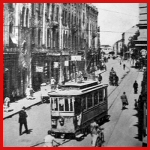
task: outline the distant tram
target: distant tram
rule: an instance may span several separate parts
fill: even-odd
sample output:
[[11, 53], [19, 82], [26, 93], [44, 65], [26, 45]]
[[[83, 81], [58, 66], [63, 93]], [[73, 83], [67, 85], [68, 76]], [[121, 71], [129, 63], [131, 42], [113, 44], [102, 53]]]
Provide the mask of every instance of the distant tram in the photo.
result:
[[106, 84], [100, 84], [96, 81], [92, 81], [88, 80], [87, 81], [83, 81], [82, 83], [69, 82], [64, 85], [62, 85], [60, 89], [56, 91], [50, 92], [48, 94], [50, 98], [51, 112], [51, 126], [52, 132], [55, 136], [56, 137], [61, 136], [59, 137], [63, 138], [67, 135], [70, 135], [76, 138], [78, 138], [83, 135], [87, 135], [90, 127], [91, 122], [95, 121], [95, 120], [99, 122], [105, 119], [108, 119], [108, 106], [107, 93], [107, 89], [108, 85]]

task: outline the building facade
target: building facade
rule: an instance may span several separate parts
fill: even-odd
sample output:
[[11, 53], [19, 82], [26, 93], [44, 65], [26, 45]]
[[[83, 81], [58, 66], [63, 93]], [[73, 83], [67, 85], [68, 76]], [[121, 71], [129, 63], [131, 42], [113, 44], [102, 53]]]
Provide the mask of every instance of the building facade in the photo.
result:
[[[40, 89], [41, 83], [50, 82], [51, 76], [55, 77], [56, 81], [60, 84], [64, 81], [70, 80], [70, 75], [79, 70], [88, 69], [84, 66], [92, 65], [96, 65], [97, 61], [97, 53], [99, 46], [99, 34], [97, 24], [98, 13], [97, 8], [90, 4], [80, 3], [78, 4], [72, 3], [12, 3], [5, 3], [4, 6], [4, 70], [5, 77], [4, 82], [5, 91], [4, 89], [5, 96], [11, 97], [14, 92], [16, 97], [20, 97], [24, 96], [26, 88], [30, 85], [36, 91]], [[81, 58], [80, 62], [71, 60], [71, 56], [75, 56], [80, 54]], [[94, 61], [90, 64], [87, 60], [91, 55], [93, 59], [89, 62]]]

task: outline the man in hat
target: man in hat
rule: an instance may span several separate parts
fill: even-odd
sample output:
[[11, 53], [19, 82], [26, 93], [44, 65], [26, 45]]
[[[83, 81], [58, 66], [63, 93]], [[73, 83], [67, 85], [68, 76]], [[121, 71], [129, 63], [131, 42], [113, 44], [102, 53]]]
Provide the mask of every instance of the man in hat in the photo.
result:
[[25, 132], [28, 133], [27, 119], [27, 115], [25, 111], [26, 108], [23, 106], [21, 111], [19, 113], [19, 121], [18, 121], [20, 125], [19, 128], [19, 134], [22, 135], [22, 126], [23, 124], [25, 128]]

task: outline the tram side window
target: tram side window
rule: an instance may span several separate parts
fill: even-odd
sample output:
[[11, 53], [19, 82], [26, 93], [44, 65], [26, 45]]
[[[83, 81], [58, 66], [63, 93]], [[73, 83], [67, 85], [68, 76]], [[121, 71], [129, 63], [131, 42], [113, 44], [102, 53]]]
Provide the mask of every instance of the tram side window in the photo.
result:
[[73, 101], [74, 100], [70, 99], [70, 111], [73, 111]]
[[65, 111], [69, 111], [69, 105], [68, 100], [69, 99], [65, 98]]
[[64, 111], [64, 99], [63, 98], [59, 98], [59, 111]]
[[94, 105], [97, 105], [98, 103], [98, 92], [97, 90], [94, 94]]
[[100, 89], [99, 92], [99, 102], [102, 102], [103, 100], [103, 89]]
[[87, 106], [88, 108], [92, 107], [92, 94], [89, 94], [87, 97]]

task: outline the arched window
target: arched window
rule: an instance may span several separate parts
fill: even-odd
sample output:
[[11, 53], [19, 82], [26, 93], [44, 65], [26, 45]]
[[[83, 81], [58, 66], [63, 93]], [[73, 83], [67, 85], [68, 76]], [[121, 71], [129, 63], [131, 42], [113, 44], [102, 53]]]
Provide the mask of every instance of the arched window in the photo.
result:
[[54, 21], [54, 10], [55, 6], [56, 5], [52, 4], [52, 12], [51, 16], [52, 16], [51, 20]]
[[50, 43], [50, 38], [49, 40], [50, 36], [50, 33], [48, 28], [47, 31], [47, 47], [49, 47]]
[[56, 35], [56, 41], [57, 39], [56, 44], [57, 42], [56, 46], [59, 50], [59, 32], [57, 30]]
[[29, 9], [27, 7], [26, 14], [26, 27], [29, 27]]
[[22, 27], [24, 27], [25, 14], [25, 7], [23, 7], [22, 10]]
[[32, 15], [34, 15], [35, 8], [35, 4], [33, 2], [32, 4]]
[[38, 46], [41, 46], [41, 29], [38, 29]]
[[58, 22], [59, 14], [59, 8], [57, 6], [56, 18], [57, 23]]

